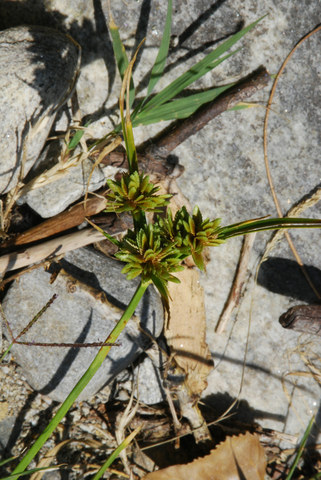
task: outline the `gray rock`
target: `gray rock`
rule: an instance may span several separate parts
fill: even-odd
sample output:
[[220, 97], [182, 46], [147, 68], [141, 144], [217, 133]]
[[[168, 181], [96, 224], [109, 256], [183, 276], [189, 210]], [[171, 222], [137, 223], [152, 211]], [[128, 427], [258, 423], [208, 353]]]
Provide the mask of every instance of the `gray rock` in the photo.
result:
[[16, 421], [16, 417], [13, 416], [9, 416], [0, 421], [0, 454], [2, 455], [7, 446], [7, 444], [10, 438], [11, 433]]
[[[51, 217], [65, 210], [70, 205], [86, 193], [88, 179], [93, 167], [93, 162], [88, 159], [79, 162], [76, 166], [69, 167], [64, 174], [58, 177], [53, 181], [31, 191], [19, 198], [18, 203], [26, 203], [43, 218]], [[106, 182], [104, 173], [98, 166], [94, 170], [89, 183], [88, 190], [90, 192], [97, 190], [103, 186]]]
[[0, 143], [0, 149], [2, 153], [0, 171], [0, 193], [5, 193], [15, 186], [20, 174], [22, 162], [24, 163], [22, 176], [26, 175], [38, 157], [46, 140], [58, 109], [68, 97], [74, 85], [78, 73], [80, 57], [80, 51], [76, 43], [72, 41], [70, 37], [52, 29], [43, 27], [17, 27], [0, 32], [0, 124], [1, 128]]
[[[125, 276], [121, 274], [122, 264], [89, 249], [80, 249], [67, 256], [67, 261], [63, 261], [64, 270], [60, 273], [54, 283], [50, 284], [50, 273], [40, 269], [33, 271], [22, 276], [19, 282], [15, 282], [6, 296], [3, 306], [14, 335], [18, 334], [55, 293], [59, 296], [21, 340], [30, 342], [81, 343], [102, 342], [112, 330], [136, 289], [139, 280], [127, 282]], [[13, 349], [14, 356], [31, 386], [36, 390], [58, 401], [63, 401], [67, 395], [86, 370], [98, 351], [98, 347], [74, 348], [15, 345]], [[141, 331], [140, 327], [156, 337], [160, 334], [163, 324], [163, 311], [161, 302], [156, 292], [150, 287], [136, 310], [136, 314], [128, 323], [125, 330], [119, 338], [119, 346], [114, 346], [100, 369], [80, 396], [79, 400], [88, 399], [109, 382], [121, 371], [129, 365], [150, 342], [149, 338]]]
[[165, 393], [163, 387], [163, 380], [161, 372], [157, 364], [150, 357], [146, 357], [135, 370], [136, 379], [138, 383], [138, 395], [139, 401], [147, 405], [151, 405], [162, 402], [166, 399]]

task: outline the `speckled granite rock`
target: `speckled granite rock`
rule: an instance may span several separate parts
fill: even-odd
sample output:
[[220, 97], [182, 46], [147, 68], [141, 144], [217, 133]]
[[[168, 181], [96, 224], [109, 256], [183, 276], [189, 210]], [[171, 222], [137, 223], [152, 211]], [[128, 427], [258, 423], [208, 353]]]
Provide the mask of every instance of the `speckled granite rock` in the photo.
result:
[[27, 174], [39, 155], [47, 138], [58, 109], [68, 97], [74, 85], [79, 67], [80, 51], [76, 43], [64, 34], [45, 27], [17, 27], [0, 32], [0, 146], [1, 154], [0, 177], [0, 193], [5, 193], [15, 186], [20, 174], [21, 166], [23, 161], [23, 177]]
[[[64, 211], [69, 206], [84, 195], [86, 191], [90, 192], [95, 191], [102, 187], [106, 182], [105, 176], [102, 169], [97, 166], [92, 173], [94, 163], [88, 159], [83, 160], [85, 161], [81, 161], [75, 166], [70, 167], [63, 175], [53, 181], [31, 191], [19, 198], [18, 204], [26, 203], [43, 218], [51, 217]], [[89, 184], [87, 187], [90, 174], [91, 176]]]
[[[64, 271], [60, 273], [54, 283], [50, 284], [50, 273], [39, 269], [26, 274], [10, 288], [3, 305], [6, 316], [15, 335], [20, 332], [33, 317], [46, 304], [55, 292], [58, 297], [51, 306], [21, 340], [32, 342], [79, 343], [102, 342], [112, 330], [137, 287], [138, 281], [127, 282], [124, 276], [120, 272], [123, 265], [89, 249], [80, 249], [71, 254], [63, 263]], [[36, 390], [58, 401], [63, 401], [67, 395], [87, 368], [97, 352], [99, 347], [78, 348], [46, 347], [15, 345], [13, 351], [16, 361], [21, 367], [30, 385]], [[149, 288], [136, 311], [136, 316], [131, 319], [119, 339], [119, 346], [114, 346], [99, 371], [82, 393], [78, 400], [89, 398], [93, 395], [133, 361], [142, 350], [150, 343], [150, 339], [141, 331], [139, 327], [156, 337], [160, 334], [163, 324], [163, 311], [161, 301], [153, 288]]]
[[[240, 241], [236, 238], [211, 252], [212, 258], [202, 279], [206, 301], [209, 346], [217, 366], [210, 376], [208, 389], [204, 392], [205, 400], [209, 405], [224, 392], [230, 392], [232, 402], [239, 394], [257, 414], [255, 418], [261, 425], [293, 435], [302, 435], [311, 416], [319, 408], [317, 419], [320, 428], [320, 388], [312, 377], [286, 377], [286, 384], [292, 395], [292, 404], [284, 393], [284, 374], [293, 371], [307, 371], [297, 348], [307, 343], [320, 356], [320, 342], [282, 329], [278, 323], [278, 316], [297, 302], [310, 301], [307, 296], [298, 299], [290, 287], [284, 292], [284, 278], [288, 284], [289, 270], [285, 268], [292, 256], [285, 242], [281, 243], [273, 253], [276, 264], [281, 257], [285, 262], [279, 265], [280, 276], [273, 281], [273, 292], [265, 282], [255, 288], [252, 301], [253, 282], [251, 283], [239, 309], [238, 320], [232, 333], [229, 328], [225, 335], [214, 334], [214, 329], [228, 295], [239, 253]], [[243, 77], [263, 63], [272, 75], [277, 72], [286, 56], [302, 37], [320, 23], [321, 1], [298, 2], [263, 0], [231, 0], [212, 2], [205, 0], [187, 0], [174, 3], [172, 32], [174, 36], [166, 68], [166, 75], [156, 87], [162, 88], [211, 50], [222, 39], [265, 14], [264, 20], [242, 40], [240, 51], [191, 88], [196, 90], [230, 82]], [[173, 152], [186, 169], [178, 184], [192, 204], [198, 204], [205, 216], [223, 218], [224, 224], [276, 212], [268, 186], [263, 160], [262, 135], [265, 107], [224, 113]], [[320, 183], [320, 32], [302, 44], [293, 56], [282, 77], [274, 99], [269, 131], [269, 154], [274, 182], [284, 211]], [[90, 116], [96, 136], [106, 134], [118, 119], [116, 107], [120, 89], [120, 82], [113, 60], [108, 24], [108, 1], [92, 2], [79, 0], [76, 7], [74, 1], [53, 0], [47, 3], [37, 1], [38, 8], [25, 9], [23, 1], [0, 3], [0, 22], [10, 20], [4, 13], [11, 13], [11, 21], [16, 26], [16, 21], [33, 23], [39, 18], [66, 28], [83, 48], [83, 66], [77, 87], [82, 114]], [[146, 83], [146, 74], [156, 57], [161, 39], [167, 3], [159, 0], [138, 0], [126, 3], [112, 2], [112, 12], [130, 58], [143, 36], [147, 38], [135, 64], [134, 80], [140, 96]], [[295, 232], [295, 241], [305, 264], [321, 270], [320, 231]], [[136, 143], [146, 140], [165, 126], [161, 124], [134, 129]], [[250, 310], [253, 314], [243, 392], [239, 393]], [[257, 235], [251, 266], [254, 272], [256, 258], [264, 248], [267, 234]], [[250, 100], [266, 105], [270, 89], [265, 89]], [[305, 215], [321, 217], [321, 208], [317, 205]], [[299, 291], [303, 291], [300, 271], [295, 279]]]
[[138, 386], [138, 400], [143, 403], [152, 405], [166, 400], [166, 396], [163, 385], [164, 379], [163, 367], [161, 370], [159, 363], [159, 351], [158, 353], [158, 359], [155, 354], [153, 358], [145, 357], [135, 370], [135, 380]]

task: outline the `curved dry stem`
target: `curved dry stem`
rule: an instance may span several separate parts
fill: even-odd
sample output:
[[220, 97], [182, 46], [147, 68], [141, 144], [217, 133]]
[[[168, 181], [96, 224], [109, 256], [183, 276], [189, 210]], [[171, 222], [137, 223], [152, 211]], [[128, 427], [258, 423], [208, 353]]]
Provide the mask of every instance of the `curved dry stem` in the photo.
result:
[[[293, 48], [284, 61], [278, 73], [277, 74], [272, 87], [268, 102], [264, 122], [263, 140], [264, 156], [264, 160], [268, 182], [271, 190], [272, 195], [279, 217], [283, 217], [283, 216], [279, 201], [277, 197], [273, 183], [269, 165], [267, 150], [267, 129], [270, 110], [278, 82], [287, 64], [294, 53], [302, 43], [314, 34], [321, 30], [321, 26], [318, 26], [302, 38]], [[299, 265], [308, 283], [318, 299], [320, 300], [321, 296], [316, 288], [307, 272], [301, 259], [294, 245], [289, 233], [285, 231], [285, 236], [287, 240], [295, 258]]]

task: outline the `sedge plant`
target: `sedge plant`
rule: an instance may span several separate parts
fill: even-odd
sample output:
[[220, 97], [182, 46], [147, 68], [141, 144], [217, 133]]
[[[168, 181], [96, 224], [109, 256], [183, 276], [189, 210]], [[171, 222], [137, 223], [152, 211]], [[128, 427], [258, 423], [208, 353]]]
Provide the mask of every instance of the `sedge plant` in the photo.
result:
[[[211, 220], [203, 217], [197, 206], [191, 213], [183, 206], [174, 216], [169, 206], [169, 195], [159, 195], [159, 189], [139, 167], [133, 133], [133, 127], [140, 124], [146, 124], [166, 119], [189, 117], [202, 103], [210, 101], [222, 92], [222, 88], [194, 95], [192, 99], [173, 99], [181, 90], [213, 68], [230, 55], [220, 58], [235, 42], [256, 25], [258, 21], [234, 35], [192, 68], [151, 99], [150, 95], [158, 80], [162, 75], [169, 45], [171, 14], [171, 0], [168, 0], [168, 10], [164, 34], [158, 56], [151, 72], [151, 77], [146, 98], [131, 112], [133, 101], [133, 83], [131, 74], [136, 54], [129, 63], [114, 22], [110, 26], [116, 59], [123, 81], [119, 104], [121, 121], [119, 128], [122, 132], [128, 160], [128, 172], [124, 173], [120, 180], [108, 180], [109, 192], [107, 196], [106, 212], [129, 212], [133, 219], [133, 229], [128, 231], [121, 240], [117, 240], [106, 233], [102, 232], [119, 249], [114, 256], [124, 263], [123, 273], [127, 275], [128, 280], [139, 277], [140, 281], [136, 291], [116, 326], [108, 335], [103, 345], [87, 370], [75, 386], [47, 426], [7, 479], [16, 479], [25, 474], [28, 466], [64, 417], [82, 391], [96, 373], [131, 317], [149, 285], [153, 284], [159, 292], [166, 308], [170, 309], [170, 301], [168, 291], [168, 281], [179, 283], [175, 273], [184, 269], [184, 260], [191, 255], [197, 267], [204, 271], [203, 253], [205, 247], [218, 246], [233, 237], [266, 230], [297, 228], [321, 228], [321, 219], [285, 218], [260, 218], [248, 220], [225, 226], [221, 226], [220, 218]], [[122, 449], [118, 448], [95, 475], [94, 480], [98, 480]], [[154, 221], [149, 223], [146, 216], [147, 211], [154, 213]]]

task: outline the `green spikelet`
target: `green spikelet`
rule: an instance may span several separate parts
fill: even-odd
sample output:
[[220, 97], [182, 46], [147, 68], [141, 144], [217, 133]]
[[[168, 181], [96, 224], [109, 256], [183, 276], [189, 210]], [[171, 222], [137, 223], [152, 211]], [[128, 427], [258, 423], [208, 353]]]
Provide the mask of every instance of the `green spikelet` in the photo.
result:
[[107, 201], [106, 212], [114, 212], [118, 213], [125, 212], [131, 212], [136, 215], [143, 211], [161, 212], [162, 208], [166, 206], [171, 195], [167, 194], [163, 195], [156, 195], [159, 189], [159, 188], [149, 181], [148, 175], [140, 174], [136, 171], [131, 174], [128, 173], [123, 175], [120, 181], [108, 180], [107, 181], [110, 191], [107, 196]]

